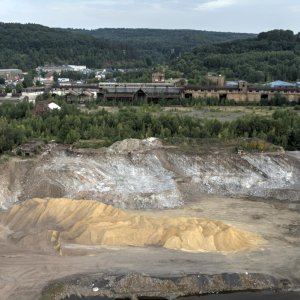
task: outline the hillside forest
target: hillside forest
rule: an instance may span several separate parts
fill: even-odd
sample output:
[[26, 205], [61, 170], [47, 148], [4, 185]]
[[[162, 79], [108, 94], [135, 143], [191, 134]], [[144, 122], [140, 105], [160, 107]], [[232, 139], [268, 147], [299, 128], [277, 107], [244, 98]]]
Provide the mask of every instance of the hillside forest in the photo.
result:
[[0, 67], [5, 68], [18, 68], [28, 71], [32, 70], [41, 65], [51, 65], [72, 64], [85, 65], [89, 68], [136, 68], [137, 70], [128, 74], [115, 74], [122, 81], [128, 82], [139, 81], [148, 81], [152, 71], [161, 70], [166, 72], [167, 77], [185, 77], [192, 84], [206, 84], [205, 77], [208, 73], [224, 74], [228, 80], [246, 80], [251, 83], [263, 83], [275, 80], [296, 81], [300, 78], [300, 35], [288, 30], [274, 30], [256, 35], [246, 34], [212, 32], [189, 30], [122, 29], [100, 29], [94, 30], [72, 29], [56, 29], [34, 24], [12, 24], [0, 23]]
[[249, 37], [249, 34], [222, 33], [212, 32], [171, 30], [173, 31], [145, 29], [106, 29], [93, 31], [49, 28], [45, 26], [32, 24], [0, 23], [0, 64], [1, 68], [16, 68], [28, 71], [42, 65], [65, 65], [70, 64], [85, 65], [89, 68], [121, 67], [132, 68], [138, 68], [151, 67], [161, 63], [166, 63], [180, 54], [191, 49], [196, 46], [236, 39]]
[[189, 78], [194, 83], [200, 82], [202, 77], [209, 72], [225, 75], [228, 80], [237, 80], [242, 79], [252, 83], [260, 83], [269, 82], [274, 80], [297, 81], [300, 77], [300, 34], [295, 34], [291, 31], [287, 30], [272, 30], [272, 31], [260, 33], [257, 37], [244, 40], [237, 40], [230, 42], [214, 44], [196, 48], [174, 61], [172, 67], [176, 70], [183, 72], [185, 77]]

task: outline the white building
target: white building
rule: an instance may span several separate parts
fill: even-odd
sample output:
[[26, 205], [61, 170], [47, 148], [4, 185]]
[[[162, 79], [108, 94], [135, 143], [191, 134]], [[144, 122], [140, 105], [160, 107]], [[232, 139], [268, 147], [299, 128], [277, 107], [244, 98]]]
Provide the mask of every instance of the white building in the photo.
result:
[[70, 79], [68, 78], [58, 78], [57, 81], [58, 79], [58, 83], [69, 83], [70, 81]]
[[23, 74], [22, 70], [18, 69], [0, 69], [0, 77], [6, 79], [4, 80], [9, 81], [11, 82], [21, 80], [19, 79], [23, 78]]
[[74, 65], [68, 65], [68, 67], [70, 67], [73, 71], [78, 72], [82, 72], [88, 69], [87, 68], [86, 66]]
[[86, 66], [78, 65], [64, 65], [60, 66], [45, 66], [36, 68], [36, 70], [38, 73], [43, 72], [55, 72], [59, 74], [60, 74], [63, 72], [67, 72], [69, 71], [86, 73], [90, 71]]
[[55, 103], [51, 102], [53, 103], [49, 103], [48, 105], [48, 109], [53, 110], [58, 109], [56, 110], [61, 110], [61, 107]]

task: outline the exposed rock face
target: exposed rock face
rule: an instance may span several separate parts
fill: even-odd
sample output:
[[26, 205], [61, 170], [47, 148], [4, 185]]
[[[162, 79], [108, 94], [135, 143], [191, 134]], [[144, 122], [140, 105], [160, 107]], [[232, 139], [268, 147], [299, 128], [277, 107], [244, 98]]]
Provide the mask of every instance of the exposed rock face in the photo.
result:
[[3, 235], [1, 227], [11, 232], [7, 237], [7, 242], [12, 241], [16, 244], [21, 243], [25, 247], [34, 249], [42, 243], [52, 242], [52, 247], [62, 255], [63, 253], [61, 244], [66, 243], [83, 245], [110, 246], [134, 246], [138, 247], [151, 246], [158, 246], [170, 249], [199, 252], [216, 252], [220, 251], [229, 252], [253, 249], [263, 241], [258, 235], [237, 229], [218, 221], [180, 216], [176, 217], [165, 215], [144, 214], [124, 211], [95, 201], [87, 200], [53, 199], [33, 199], [19, 205], [15, 205], [9, 210], [0, 214], [0, 236]]
[[[224, 154], [226, 155], [210, 155], [194, 157], [182, 155], [174, 155], [170, 154], [169, 158], [183, 174], [182, 175], [191, 179], [190, 184], [196, 191], [229, 196], [240, 196], [273, 197], [279, 199], [289, 199], [289, 195], [283, 195], [278, 192], [282, 189], [286, 189], [300, 182], [299, 171], [299, 166], [294, 164], [287, 156], [280, 154], [246, 154], [241, 156]], [[300, 193], [296, 193], [291, 201], [300, 201]]]
[[102, 149], [91, 154], [83, 151], [70, 151], [55, 149], [49, 154], [45, 154], [34, 160], [24, 160], [14, 159], [4, 165], [0, 171], [0, 208], [6, 209], [15, 202], [38, 197], [64, 197], [82, 199], [94, 199], [123, 208], [140, 209], [155, 209], [181, 207], [192, 196], [194, 200], [202, 194], [214, 194], [230, 196], [244, 196], [267, 197], [298, 202], [300, 201], [300, 164], [296, 158], [292, 158], [285, 154], [246, 154], [241, 156], [233, 153], [221, 153], [188, 154], [177, 148], [164, 146], [159, 140], [153, 138], [145, 140], [127, 140], [117, 143], [106, 149]]

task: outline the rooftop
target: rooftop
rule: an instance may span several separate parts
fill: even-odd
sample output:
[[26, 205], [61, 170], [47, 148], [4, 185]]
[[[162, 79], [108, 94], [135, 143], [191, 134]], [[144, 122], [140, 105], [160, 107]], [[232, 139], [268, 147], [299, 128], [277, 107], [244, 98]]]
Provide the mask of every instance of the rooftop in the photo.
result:
[[22, 73], [22, 70], [20, 69], [0, 69], [1, 74], [3, 72], [15, 72]]
[[273, 87], [292, 87], [296, 86], [296, 84], [292, 83], [279, 80], [277, 81], [271, 82], [265, 85], [267, 85]]

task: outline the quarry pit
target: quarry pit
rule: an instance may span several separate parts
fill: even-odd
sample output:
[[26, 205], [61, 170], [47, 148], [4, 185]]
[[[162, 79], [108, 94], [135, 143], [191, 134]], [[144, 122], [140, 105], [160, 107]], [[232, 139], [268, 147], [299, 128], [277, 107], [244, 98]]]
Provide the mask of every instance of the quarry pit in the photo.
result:
[[[180, 146], [168, 145], [157, 139], [152, 138], [145, 140], [125, 140], [109, 147], [96, 150], [73, 149], [59, 145], [53, 145], [45, 152], [34, 158], [13, 158], [1, 165], [0, 180], [0, 292], [3, 299], [37, 299], [48, 296], [54, 299], [63, 299], [69, 295], [119, 297], [158, 297], [175, 298], [181, 296], [219, 292], [274, 289], [296, 291], [300, 285], [300, 153], [246, 153], [240, 154], [215, 147], [202, 151], [187, 151]], [[120, 287], [121, 279], [128, 284]], [[203, 278], [196, 285], [195, 278]]]

